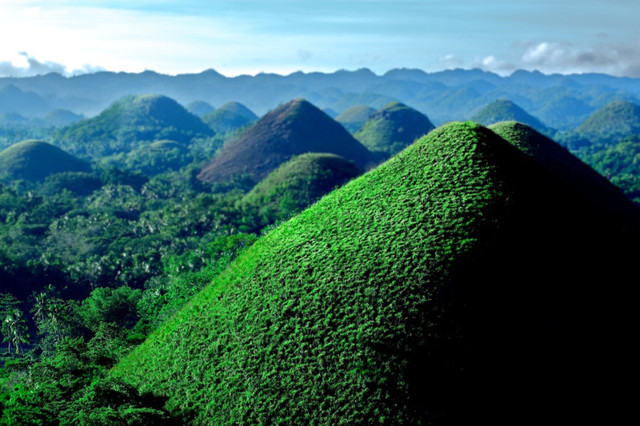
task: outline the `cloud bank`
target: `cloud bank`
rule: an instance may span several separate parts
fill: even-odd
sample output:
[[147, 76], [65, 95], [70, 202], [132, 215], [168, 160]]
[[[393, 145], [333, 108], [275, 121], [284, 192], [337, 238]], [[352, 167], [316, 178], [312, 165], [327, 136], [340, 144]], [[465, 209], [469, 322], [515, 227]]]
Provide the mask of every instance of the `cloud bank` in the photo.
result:
[[79, 69], [75, 69], [71, 70], [63, 64], [51, 61], [41, 61], [30, 55], [26, 52], [20, 52], [19, 55], [22, 59], [23, 64], [17, 64], [11, 61], [0, 61], [0, 77], [29, 77], [54, 73], [68, 76], [103, 71], [104, 68], [86, 65]]

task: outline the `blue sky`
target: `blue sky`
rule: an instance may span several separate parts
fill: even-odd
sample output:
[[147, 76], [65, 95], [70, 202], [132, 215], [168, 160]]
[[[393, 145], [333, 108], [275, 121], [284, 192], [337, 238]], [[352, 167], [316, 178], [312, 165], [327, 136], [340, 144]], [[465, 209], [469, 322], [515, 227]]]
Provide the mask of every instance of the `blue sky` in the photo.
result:
[[640, 12], [640, 0], [322, 0], [224, 0], [220, 1], [168, 0], [1, 0], [0, 8], [0, 76], [22, 76], [54, 71], [69, 74], [101, 70], [138, 72], [149, 69], [168, 74], [195, 73], [212, 68], [226, 75], [253, 74], [260, 72], [329, 71], [367, 67], [380, 74], [390, 69], [402, 67], [436, 71], [449, 68], [480, 68], [506, 75], [519, 68], [540, 70], [546, 73], [601, 72], [617, 75], [640, 77], [640, 27], [636, 22]]

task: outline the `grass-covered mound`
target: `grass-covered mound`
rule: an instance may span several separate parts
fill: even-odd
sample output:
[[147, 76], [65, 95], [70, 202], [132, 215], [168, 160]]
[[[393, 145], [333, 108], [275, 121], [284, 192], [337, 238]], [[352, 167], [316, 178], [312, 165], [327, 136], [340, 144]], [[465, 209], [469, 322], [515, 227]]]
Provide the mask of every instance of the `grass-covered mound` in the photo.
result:
[[357, 105], [349, 108], [336, 116], [335, 120], [344, 126], [352, 134], [358, 131], [366, 122], [369, 119], [370, 115], [376, 111], [374, 108], [364, 105]]
[[640, 106], [630, 102], [622, 101], [617, 101], [609, 104], [598, 110], [591, 115], [576, 129], [576, 133], [582, 138], [597, 144], [614, 144], [622, 140], [636, 135], [640, 135]]
[[370, 159], [370, 153], [339, 124], [313, 105], [303, 99], [296, 99], [285, 104], [268, 113], [239, 138], [225, 144], [217, 156], [203, 168], [198, 178], [207, 182], [224, 182], [243, 175], [247, 176], [256, 183], [263, 179], [272, 171], [295, 155], [311, 152], [333, 153], [353, 162], [360, 168], [365, 168]]
[[193, 138], [213, 136], [214, 132], [196, 116], [190, 113], [173, 99], [160, 95], [125, 96], [95, 117], [80, 121], [62, 130], [60, 134], [61, 143], [72, 152], [94, 156], [104, 156], [121, 152], [128, 152], [150, 142], [167, 139], [176, 141], [183, 144], [188, 144]]
[[258, 117], [250, 110], [245, 106], [237, 102], [230, 102], [223, 105], [219, 108], [203, 116], [202, 119], [215, 133], [224, 133], [240, 129], [249, 126], [258, 120]]
[[472, 123], [454, 123], [435, 130], [381, 166], [322, 198], [319, 202], [258, 240], [169, 322], [155, 332], [112, 371], [140, 388], [168, 397], [168, 407], [199, 424], [374, 424], [492, 424], [595, 419], [610, 408], [605, 397], [618, 394], [612, 384], [636, 356], [624, 351], [634, 324], [627, 316], [635, 301], [622, 277], [633, 272], [637, 248], [627, 252], [627, 243], [638, 237], [638, 224], [618, 221], [616, 216], [590, 209], [581, 197], [545, 168], [488, 129]]
[[13, 145], [0, 152], [0, 179], [9, 180], [22, 179], [32, 181], [43, 181], [46, 177], [56, 173], [69, 172], [89, 172], [91, 169], [89, 165], [64, 151], [50, 144], [40, 141], [28, 140]]
[[470, 119], [484, 125], [489, 125], [500, 122], [507, 121], [516, 121], [527, 125], [541, 132], [547, 132], [548, 130], [544, 124], [540, 120], [526, 112], [525, 110], [510, 100], [501, 99], [492, 102], [481, 109]]
[[334, 154], [318, 153], [310, 153], [296, 156], [280, 166], [259, 183], [243, 198], [242, 203], [243, 208], [253, 211], [262, 218], [262, 223], [270, 223], [287, 218], [300, 212], [323, 196], [361, 174], [361, 170], [343, 158]]
[[186, 109], [191, 113], [201, 118], [206, 115], [214, 111], [216, 109], [212, 105], [204, 101], [195, 101], [186, 105]]
[[372, 114], [366, 123], [353, 136], [371, 151], [382, 152], [393, 155], [412, 143], [418, 138], [426, 134], [434, 128], [434, 126], [425, 115], [399, 102], [391, 102]]

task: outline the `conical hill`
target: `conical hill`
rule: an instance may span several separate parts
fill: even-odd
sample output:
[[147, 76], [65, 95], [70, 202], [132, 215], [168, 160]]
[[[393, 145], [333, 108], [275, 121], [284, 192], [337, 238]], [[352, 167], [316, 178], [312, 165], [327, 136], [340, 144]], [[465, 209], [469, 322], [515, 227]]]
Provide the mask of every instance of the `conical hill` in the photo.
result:
[[335, 120], [344, 126], [352, 134], [358, 131], [367, 121], [372, 113], [376, 111], [374, 108], [364, 105], [357, 105], [349, 108], [344, 111], [337, 116], [336, 116]]
[[242, 128], [252, 124], [259, 119], [254, 113], [245, 106], [237, 102], [230, 102], [223, 105], [219, 108], [203, 116], [202, 120], [217, 133], [224, 133]]
[[27, 140], [13, 145], [0, 152], [0, 179], [23, 179], [31, 181], [42, 181], [48, 176], [56, 173], [67, 172], [87, 172], [91, 171], [89, 164], [84, 162], [60, 149], [50, 144], [41, 141]]
[[318, 153], [310, 153], [296, 156], [280, 166], [259, 183], [242, 199], [243, 208], [255, 211], [265, 222], [269, 223], [286, 218], [299, 212], [336, 188], [342, 186], [348, 181], [360, 175], [363, 172], [350, 162], [341, 157], [334, 154]]
[[358, 142], [339, 124], [313, 105], [303, 99], [296, 99], [277, 108], [264, 116], [240, 138], [225, 144], [218, 155], [207, 165], [202, 170], [197, 178], [209, 182], [222, 182], [230, 180], [235, 176], [247, 175], [255, 182], [260, 181], [279, 166], [293, 156], [309, 152], [319, 152], [332, 153], [343, 157], [361, 168], [365, 168], [370, 160], [370, 155], [367, 149]]
[[634, 274], [639, 223], [619, 227], [615, 213], [596, 211], [581, 196], [556, 175], [488, 129], [473, 123], [452, 123], [436, 129], [382, 165], [329, 194], [306, 210], [262, 237], [176, 315], [116, 366], [113, 373], [143, 389], [168, 397], [167, 407], [198, 424], [318, 424], [517, 424], [597, 420], [602, 413], [610, 420], [621, 412], [609, 403], [624, 394], [615, 383], [636, 361], [632, 347], [636, 300], [626, 274]]
[[435, 127], [426, 116], [418, 111], [399, 102], [391, 102], [379, 110], [371, 114], [369, 118], [362, 128], [355, 133], [354, 137], [358, 140], [370, 150], [393, 155], [412, 143], [418, 138], [426, 134]]
[[630, 102], [622, 101], [617, 101], [609, 104], [598, 110], [591, 115], [576, 129], [576, 133], [581, 137], [594, 143], [609, 144], [613, 144], [629, 137], [640, 135], [640, 106]]
[[489, 125], [504, 121], [515, 121], [520, 122], [534, 128], [540, 132], [544, 132], [548, 130], [546, 126], [538, 119], [528, 113], [519, 106], [510, 100], [501, 99], [490, 103], [478, 111], [471, 119], [471, 120], [484, 125]]

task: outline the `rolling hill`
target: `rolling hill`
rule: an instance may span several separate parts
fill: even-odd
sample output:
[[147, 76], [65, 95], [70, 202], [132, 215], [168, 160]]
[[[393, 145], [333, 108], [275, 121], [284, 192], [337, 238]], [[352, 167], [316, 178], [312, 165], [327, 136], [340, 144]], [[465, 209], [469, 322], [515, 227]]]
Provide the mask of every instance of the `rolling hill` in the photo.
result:
[[360, 175], [362, 171], [343, 158], [334, 154], [316, 153], [310, 153], [295, 156], [280, 166], [254, 187], [242, 200], [243, 207], [254, 211], [263, 219], [263, 223], [270, 223], [287, 218], [298, 213], [328, 193], [352, 179]]
[[215, 133], [224, 133], [240, 129], [249, 126], [259, 119], [253, 112], [243, 105], [237, 102], [230, 102], [223, 105], [219, 108], [203, 116], [202, 119]]
[[256, 183], [263, 179], [272, 171], [295, 155], [311, 152], [333, 153], [353, 162], [360, 168], [365, 168], [370, 161], [370, 152], [358, 142], [339, 124], [313, 105], [303, 99], [297, 99], [280, 106], [264, 116], [241, 137], [225, 144], [217, 156], [201, 170], [198, 178], [207, 182], [225, 182], [244, 175]]
[[216, 109], [211, 105], [204, 101], [195, 101], [186, 105], [186, 109], [191, 113], [201, 118], [205, 115], [211, 113]]
[[515, 103], [509, 100], [502, 99], [492, 102], [481, 109], [471, 118], [471, 120], [487, 126], [496, 123], [506, 121], [516, 121], [527, 125], [535, 129], [540, 132], [548, 132], [547, 127], [539, 120], [528, 113]]
[[581, 137], [597, 144], [614, 144], [626, 138], [640, 134], [640, 106], [630, 102], [622, 101], [617, 101], [609, 104], [593, 113], [576, 129], [576, 133]]
[[87, 172], [91, 171], [90, 165], [74, 157], [60, 149], [54, 146], [44, 142], [31, 140], [27, 140], [13, 145], [0, 152], [0, 179], [10, 180], [23, 179], [31, 181], [42, 181], [48, 176], [56, 173], [67, 172]]
[[425, 115], [399, 102], [391, 102], [372, 114], [362, 128], [355, 133], [354, 137], [367, 147], [370, 151], [382, 152], [393, 155], [412, 143], [418, 138], [426, 134], [434, 128], [434, 126]]
[[382, 424], [535, 424], [553, 419], [561, 422], [614, 421], [632, 406], [630, 395], [615, 384], [635, 365], [636, 353], [630, 350], [636, 322], [634, 288], [625, 276], [633, 276], [640, 225], [634, 208], [623, 217], [604, 208], [596, 208], [561, 177], [490, 130], [474, 123], [453, 123], [436, 129], [384, 164], [343, 186], [258, 240], [182, 310], [115, 367], [112, 373], [141, 388], [168, 398], [167, 407], [196, 424], [282, 423]]
[[125, 96], [95, 117], [78, 122], [60, 131], [60, 143], [71, 152], [92, 156], [103, 156], [119, 152], [128, 152], [143, 144], [166, 139], [173, 140], [186, 145], [195, 137], [206, 137], [211, 136], [215, 133], [197, 117], [190, 113], [173, 99], [159, 95]]
[[357, 105], [349, 108], [344, 111], [337, 116], [336, 116], [335, 120], [344, 126], [352, 134], [358, 131], [365, 123], [369, 119], [370, 115], [376, 111], [374, 108], [364, 105]]

